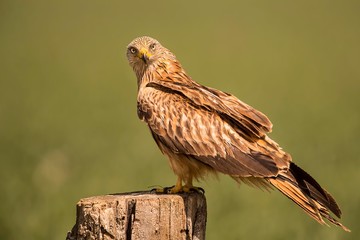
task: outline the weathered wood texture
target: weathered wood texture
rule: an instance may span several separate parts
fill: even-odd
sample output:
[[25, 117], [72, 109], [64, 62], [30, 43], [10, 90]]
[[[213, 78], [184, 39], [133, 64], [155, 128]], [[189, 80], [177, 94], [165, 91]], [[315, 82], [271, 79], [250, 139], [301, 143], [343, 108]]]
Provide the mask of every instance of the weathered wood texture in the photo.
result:
[[131, 240], [144, 239], [148, 240], [157, 239], [166, 240], [170, 239], [177, 240], [201, 240], [205, 239], [206, 218], [206, 200], [204, 195], [200, 193], [168, 194], [156, 194], [148, 192], [135, 192], [131, 193], [98, 196], [81, 199], [77, 204], [77, 212], [76, 223], [71, 232], [68, 233], [66, 240], [101, 239]]

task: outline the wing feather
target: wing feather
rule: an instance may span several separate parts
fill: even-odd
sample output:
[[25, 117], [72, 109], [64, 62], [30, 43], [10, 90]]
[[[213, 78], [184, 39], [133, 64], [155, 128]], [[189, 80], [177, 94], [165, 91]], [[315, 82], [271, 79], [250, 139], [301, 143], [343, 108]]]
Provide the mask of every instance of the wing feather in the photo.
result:
[[[232, 95], [218, 90], [200, 85], [196, 83], [189, 85], [185, 83], [181, 83], [167, 80], [156, 80], [158, 81], [153, 81], [147, 84], [148, 87], [152, 87], [164, 91], [175, 92], [190, 100], [194, 104], [199, 107], [218, 112], [219, 115], [233, 122], [240, 132], [248, 130], [249, 140], [253, 137], [259, 138], [264, 136], [266, 133], [271, 132], [272, 124], [268, 118], [264, 114], [239, 100], [239, 99]], [[242, 137], [248, 137], [246, 134]]]
[[[187, 94], [188, 88], [178, 89], [173, 89], [158, 83], [152, 83], [142, 90], [142, 98], [139, 104], [140, 112], [147, 112], [150, 108], [152, 113], [147, 113], [143, 115], [152, 133], [160, 148], [169, 148], [171, 152], [199, 161], [207, 165], [220, 172], [235, 176], [246, 177], [252, 176], [257, 177], [269, 177], [276, 176], [283, 165], [277, 158], [276, 155], [261, 153], [258, 144], [253, 141], [246, 141], [242, 135], [249, 137], [256, 134], [255, 129], [259, 134], [260, 129], [258, 125], [253, 124], [236, 129], [234, 124], [225, 120], [219, 113], [221, 109], [214, 109], [216, 105], [214, 101], [219, 101], [219, 99], [214, 99], [206, 103], [202, 103], [206, 100], [203, 93], [197, 93], [196, 97], [192, 98]], [[226, 109], [224, 103], [218, 102], [224, 106], [222, 113], [226, 111], [230, 114], [230, 109]], [[239, 121], [235, 120], [237, 125], [245, 125], [244, 121]], [[248, 131], [249, 127], [254, 127], [255, 131]], [[238, 134], [240, 130], [242, 134]], [[165, 153], [170, 151], [162, 151]]]

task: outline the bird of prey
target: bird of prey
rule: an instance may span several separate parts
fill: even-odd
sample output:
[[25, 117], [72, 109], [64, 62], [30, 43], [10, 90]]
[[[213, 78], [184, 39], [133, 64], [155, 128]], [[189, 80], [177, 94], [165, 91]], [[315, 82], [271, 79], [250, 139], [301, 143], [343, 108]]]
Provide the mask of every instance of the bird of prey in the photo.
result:
[[272, 124], [264, 114], [241, 101], [231, 94], [212, 88], [204, 86], [196, 82], [186, 73], [173, 53], [151, 37], [144, 36], [134, 39], [127, 47], [127, 58], [136, 75], [138, 87], [137, 104], [137, 116], [147, 124], [155, 141], [160, 149], [168, 158], [172, 169], [178, 178], [176, 184], [166, 191], [170, 193], [187, 192], [195, 188], [192, 183], [193, 179], [199, 180], [209, 173], [220, 173], [228, 175], [236, 181], [267, 189], [273, 186], [303, 209], [309, 215], [321, 224], [325, 224], [324, 218], [347, 231], [351, 231], [330, 215], [330, 211], [340, 219], [341, 210], [332, 196], [318, 184], [316, 180], [293, 162], [290, 155], [281, 149], [277, 143], [268, 137], [267, 133], [271, 132]]

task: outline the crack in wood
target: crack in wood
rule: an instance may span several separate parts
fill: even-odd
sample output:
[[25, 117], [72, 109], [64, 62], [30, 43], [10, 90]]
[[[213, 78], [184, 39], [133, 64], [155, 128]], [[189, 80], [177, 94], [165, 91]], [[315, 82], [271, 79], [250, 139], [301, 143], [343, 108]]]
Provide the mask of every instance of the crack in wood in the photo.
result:
[[127, 209], [127, 219], [126, 236], [126, 240], [131, 240], [132, 238], [132, 227], [133, 223], [135, 220], [136, 202], [133, 198], [132, 200], [127, 203], [128, 204]]

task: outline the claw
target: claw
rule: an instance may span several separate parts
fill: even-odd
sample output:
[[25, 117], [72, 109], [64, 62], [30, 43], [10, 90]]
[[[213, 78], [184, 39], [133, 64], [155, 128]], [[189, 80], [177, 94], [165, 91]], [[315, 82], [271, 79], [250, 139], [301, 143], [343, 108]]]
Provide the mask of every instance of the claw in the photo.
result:
[[149, 191], [153, 193], [164, 194], [168, 194], [185, 193], [196, 192], [198, 193], [205, 194], [205, 192], [203, 188], [199, 187], [189, 187], [183, 186], [179, 187], [175, 185], [174, 186], [161, 188], [163, 187], [155, 188], [154, 188]]
[[199, 193], [204, 194], [205, 194], [205, 190], [203, 188], [199, 187], [194, 187], [190, 190], [192, 190]]
[[164, 194], [170, 193], [169, 190], [173, 187], [175, 187], [173, 186], [171, 187], [157, 187], [150, 190], [151, 193], [155, 193]]
[[204, 189], [200, 187], [196, 187], [192, 186], [193, 187], [188, 187], [184, 186], [182, 190], [184, 191], [182, 192], [195, 192], [203, 194], [205, 194], [205, 190]]
[[192, 183], [191, 178], [188, 182], [187, 180], [185, 186], [182, 185], [182, 179], [180, 178], [177, 179], [176, 185], [169, 187], [160, 187], [154, 188], [150, 191], [153, 193], [165, 194], [169, 194], [184, 193], [195, 192], [203, 194], [205, 193], [204, 189], [200, 187], [196, 187], [192, 186]]

